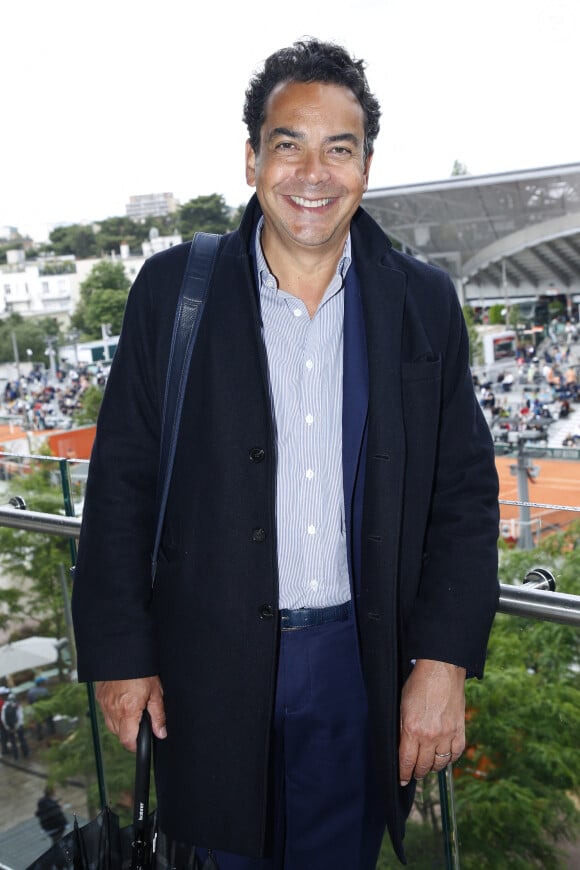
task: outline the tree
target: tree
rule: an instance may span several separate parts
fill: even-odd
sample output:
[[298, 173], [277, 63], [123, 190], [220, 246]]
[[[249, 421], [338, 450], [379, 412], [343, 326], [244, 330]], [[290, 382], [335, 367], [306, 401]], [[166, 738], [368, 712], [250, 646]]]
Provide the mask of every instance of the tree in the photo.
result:
[[462, 176], [469, 175], [469, 173], [466, 165], [457, 159], [455, 159], [452, 170], [451, 175], [452, 177], [457, 176]]
[[[577, 737], [580, 729], [580, 635], [576, 627], [498, 614], [492, 630], [485, 679], [467, 681], [468, 720], [466, 753], [455, 766], [455, 799], [458, 820], [460, 864], [464, 870], [530, 870], [564, 870], [568, 865], [564, 847], [580, 835], [580, 813], [577, 797], [580, 786], [580, 754]], [[558, 575], [559, 591], [580, 595], [580, 523], [574, 523], [564, 533], [551, 535], [534, 551], [511, 551], [501, 548], [500, 577], [506, 583], [519, 582], [531, 568], [540, 564], [549, 565]], [[439, 866], [443, 854], [436, 778], [430, 774], [419, 786], [406, 844], [410, 866], [419, 870]], [[385, 842], [377, 870], [394, 870], [398, 865]]]
[[505, 313], [504, 315], [505, 307], [501, 304], [495, 304], [490, 306], [488, 314], [489, 314], [489, 324], [494, 325], [505, 324]]
[[463, 312], [469, 337], [470, 359], [470, 364], [474, 364], [477, 360], [481, 359], [482, 353], [482, 343], [475, 324], [475, 318], [473, 308], [466, 304], [463, 308]]
[[56, 255], [62, 255], [71, 254], [80, 259], [98, 256], [98, 248], [93, 227], [79, 224], [74, 224], [67, 226], [55, 228], [50, 234], [49, 237], [52, 249]]
[[24, 319], [20, 314], [14, 312], [0, 322], [0, 362], [9, 362], [14, 361], [14, 342], [15, 342], [20, 362], [27, 360], [27, 349], [32, 351], [31, 358], [37, 362], [44, 360], [48, 337], [56, 338], [59, 344], [61, 339], [58, 322], [54, 319], [45, 317], [39, 318]]
[[[18, 626], [33, 625], [36, 633], [47, 636], [62, 637], [66, 635], [66, 628], [62, 595], [61, 565], [70, 565], [70, 549], [68, 541], [60, 537], [0, 527], [0, 560], [3, 566], [16, 581], [10, 588], [0, 590], [0, 624], [15, 631]], [[17, 478], [17, 485], [10, 486], [14, 495], [24, 496], [28, 509], [49, 513], [57, 513], [62, 510], [63, 502], [61, 493], [53, 485], [54, 464], [41, 460], [33, 464], [29, 473]]]
[[97, 420], [104, 393], [103, 389], [96, 385], [89, 385], [82, 393], [80, 397], [80, 408], [74, 412], [74, 422], [78, 425], [94, 424]]
[[195, 198], [181, 206], [179, 210], [177, 223], [179, 231], [184, 239], [190, 239], [196, 231], [202, 231], [216, 233], [223, 233], [232, 229], [232, 217], [222, 195], [214, 194]]
[[105, 219], [99, 222], [96, 238], [99, 253], [103, 256], [113, 253], [120, 253], [120, 244], [127, 244], [130, 249], [139, 249], [142, 241], [146, 239], [148, 234], [147, 228], [127, 216], [119, 216]]
[[[63, 783], [68, 779], [82, 777], [86, 786], [89, 816], [93, 817], [100, 811], [98, 786], [90, 720], [87, 714], [88, 704], [86, 686], [78, 683], [61, 683], [48, 699], [35, 702], [33, 711], [36, 718], [43, 719], [50, 715], [66, 715], [78, 723], [64, 742], [54, 741], [45, 754], [49, 767], [49, 780]], [[97, 714], [104, 772], [106, 780], [108, 803], [111, 809], [120, 816], [122, 825], [132, 821], [128, 799], [132, 793], [135, 774], [135, 756], [122, 747], [117, 737], [111, 734], [104, 725], [103, 717], [99, 710]], [[152, 784], [150, 807], [155, 807]]]
[[101, 327], [104, 323], [109, 325], [111, 334], [115, 335], [120, 332], [127, 298], [127, 294], [111, 289], [100, 289], [94, 291], [85, 309], [84, 323], [87, 331], [94, 338], [101, 337]]
[[112, 333], [116, 334], [120, 330], [130, 284], [122, 263], [103, 260], [96, 264], [80, 287], [80, 299], [76, 309], [71, 319], [72, 326], [80, 330], [87, 339], [97, 339], [101, 337], [101, 324], [110, 324]]
[[[469, 680], [467, 690], [470, 717], [468, 731], [469, 749], [457, 767], [461, 773], [455, 786], [460, 829], [462, 868], [497, 868], [499, 854], [502, 868], [564, 868], [561, 847], [566, 840], [574, 840], [580, 832], [580, 813], [574, 797], [580, 787], [580, 751], [576, 737], [580, 731], [580, 637], [575, 627], [499, 614], [496, 619], [490, 641], [486, 678], [482, 682]], [[558, 574], [560, 591], [580, 595], [580, 524], [575, 523], [563, 534], [550, 536], [537, 551], [502, 551], [500, 575], [507, 583], [524, 576], [534, 565], [549, 564]]]

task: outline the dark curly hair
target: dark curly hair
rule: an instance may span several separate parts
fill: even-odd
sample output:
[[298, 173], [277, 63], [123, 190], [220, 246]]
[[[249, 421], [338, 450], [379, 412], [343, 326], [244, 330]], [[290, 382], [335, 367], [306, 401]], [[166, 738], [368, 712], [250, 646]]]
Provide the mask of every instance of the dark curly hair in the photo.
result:
[[308, 83], [319, 82], [339, 85], [351, 89], [363, 109], [365, 131], [364, 154], [365, 159], [373, 152], [375, 139], [379, 132], [380, 104], [370, 90], [366, 79], [364, 61], [352, 58], [344, 48], [336, 44], [309, 38], [295, 42], [292, 46], [278, 50], [267, 58], [261, 71], [254, 74], [246, 91], [243, 118], [248, 129], [249, 141], [255, 153], [259, 151], [261, 129], [265, 119], [267, 101], [273, 89], [282, 82], [295, 82]]

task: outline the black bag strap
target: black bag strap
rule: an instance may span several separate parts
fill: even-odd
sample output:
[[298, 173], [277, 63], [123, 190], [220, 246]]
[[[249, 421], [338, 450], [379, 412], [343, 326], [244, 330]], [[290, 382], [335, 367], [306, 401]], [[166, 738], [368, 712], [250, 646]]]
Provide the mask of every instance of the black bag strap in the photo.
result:
[[152, 559], [152, 583], [155, 579], [158, 555], [172, 473], [183, 402], [192, 353], [197, 335], [221, 237], [215, 234], [199, 232], [193, 238], [180, 292], [174, 325], [167, 372], [162, 421], [159, 472], [157, 523]]

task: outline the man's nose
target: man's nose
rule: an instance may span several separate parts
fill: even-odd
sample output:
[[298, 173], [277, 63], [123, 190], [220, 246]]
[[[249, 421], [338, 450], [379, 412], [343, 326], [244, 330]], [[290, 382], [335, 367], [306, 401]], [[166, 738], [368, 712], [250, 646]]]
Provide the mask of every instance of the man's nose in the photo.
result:
[[309, 184], [318, 185], [328, 180], [330, 176], [330, 170], [328, 165], [324, 158], [324, 155], [315, 150], [305, 150], [298, 172], [300, 178]]

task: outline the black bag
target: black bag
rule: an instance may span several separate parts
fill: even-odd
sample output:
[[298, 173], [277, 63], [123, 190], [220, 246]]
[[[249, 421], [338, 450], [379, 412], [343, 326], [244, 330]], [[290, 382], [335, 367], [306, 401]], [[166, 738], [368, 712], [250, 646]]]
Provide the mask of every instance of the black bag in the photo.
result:
[[149, 813], [149, 794], [151, 759], [151, 722], [148, 712], [144, 711], [138, 735], [134, 797], [133, 824], [124, 828], [120, 828], [119, 817], [107, 807], [94, 819], [81, 827], [75, 818], [74, 829], [63, 837], [25, 870], [220, 870], [211, 853], [202, 866], [194, 846], [173, 842], [157, 829], [156, 813]]

